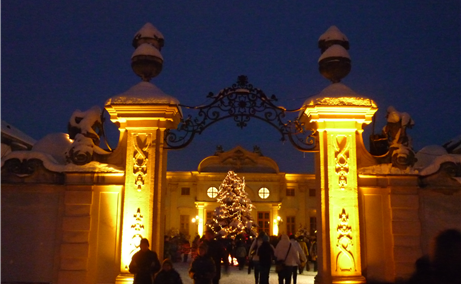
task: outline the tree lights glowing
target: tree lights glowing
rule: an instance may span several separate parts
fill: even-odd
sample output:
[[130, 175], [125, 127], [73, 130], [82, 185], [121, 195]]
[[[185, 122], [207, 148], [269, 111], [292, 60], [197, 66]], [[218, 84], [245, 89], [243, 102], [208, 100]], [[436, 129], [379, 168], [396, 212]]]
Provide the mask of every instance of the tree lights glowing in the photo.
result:
[[207, 223], [207, 226], [215, 232], [223, 236], [235, 237], [237, 235], [241, 233], [252, 233], [252, 229], [256, 227], [251, 216], [251, 211], [255, 208], [245, 191], [245, 184], [244, 179], [239, 178], [233, 171], [229, 171], [219, 188], [219, 191], [217, 197], [217, 202], [221, 204], [213, 213], [213, 219]]

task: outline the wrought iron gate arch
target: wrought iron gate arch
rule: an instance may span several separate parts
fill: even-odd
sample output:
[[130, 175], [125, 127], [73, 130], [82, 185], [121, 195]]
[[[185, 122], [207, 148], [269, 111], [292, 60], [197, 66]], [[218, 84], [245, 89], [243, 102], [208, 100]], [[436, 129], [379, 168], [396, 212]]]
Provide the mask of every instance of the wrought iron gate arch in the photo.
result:
[[224, 88], [215, 96], [211, 91], [207, 97], [214, 100], [206, 105], [198, 106], [189, 106], [180, 104], [181, 107], [192, 110], [198, 110], [197, 116], [193, 117], [189, 114], [187, 118], [181, 120], [176, 130], [166, 130], [165, 135], [165, 144], [167, 149], [180, 149], [189, 145], [192, 141], [196, 134], [201, 134], [204, 130], [218, 122], [229, 118], [233, 118], [239, 128], [243, 128], [247, 126], [251, 118], [258, 119], [267, 123], [279, 131], [281, 135], [281, 141], [286, 141], [286, 137], [292, 143], [294, 147], [303, 152], [318, 152], [316, 133], [315, 129], [306, 129], [306, 125], [302, 122], [299, 117], [293, 120], [283, 120], [287, 113], [298, 113], [301, 109], [288, 110], [283, 107], [274, 105], [273, 101], [277, 101], [276, 96], [267, 97], [261, 89], [255, 88], [250, 83], [249, 85], [247, 76], [241, 75], [231, 87]]

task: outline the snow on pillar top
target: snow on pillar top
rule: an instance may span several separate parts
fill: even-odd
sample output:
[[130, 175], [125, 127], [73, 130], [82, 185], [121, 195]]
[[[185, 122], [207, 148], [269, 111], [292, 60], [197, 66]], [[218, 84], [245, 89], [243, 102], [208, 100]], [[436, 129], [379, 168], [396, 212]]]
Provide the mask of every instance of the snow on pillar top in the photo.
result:
[[327, 31], [320, 36], [318, 41], [318, 45], [321, 50], [321, 54], [322, 53], [331, 46], [335, 44], [339, 44], [347, 50], [349, 50], [349, 43], [348, 38], [334, 25], [327, 29]]
[[132, 46], [136, 48], [131, 58], [131, 67], [136, 74], [142, 78], [142, 80], [148, 82], [152, 78], [156, 76], [161, 72], [163, 65], [163, 58], [160, 52], [164, 44], [164, 36], [150, 23], [146, 23], [135, 35], [132, 42]]
[[351, 69], [351, 61], [347, 50], [349, 49], [349, 42], [346, 36], [335, 26], [331, 26], [325, 33], [320, 36], [318, 43], [318, 45], [321, 50], [321, 55], [318, 62], [319, 64], [319, 72], [333, 83], [337, 83], [341, 81], [341, 79], [347, 76]]
[[134, 48], [136, 48], [142, 44], [144, 43], [148, 43], [154, 46], [160, 51], [164, 45], [164, 37], [162, 33], [155, 27], [150, 23], [148, 21], [135, 35], [132, 44]]

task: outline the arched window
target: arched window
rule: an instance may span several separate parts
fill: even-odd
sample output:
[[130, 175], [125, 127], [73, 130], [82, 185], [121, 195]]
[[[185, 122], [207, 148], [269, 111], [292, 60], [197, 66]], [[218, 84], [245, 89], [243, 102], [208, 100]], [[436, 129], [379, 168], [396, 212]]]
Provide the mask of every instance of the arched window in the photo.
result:
[[216, 197], [218, 193], [218, 189], [215, 187], [210, 187], [209, 189], [208, 187], [207, 193], [208, 197], [212, 198], [216, 198]]
[[266, 188], [262, 187], [264, 188], [260, 188], [258, 192], [260, 198], [263, 199], [267, 199], [269, 197], [270, 193], [270, 191]]

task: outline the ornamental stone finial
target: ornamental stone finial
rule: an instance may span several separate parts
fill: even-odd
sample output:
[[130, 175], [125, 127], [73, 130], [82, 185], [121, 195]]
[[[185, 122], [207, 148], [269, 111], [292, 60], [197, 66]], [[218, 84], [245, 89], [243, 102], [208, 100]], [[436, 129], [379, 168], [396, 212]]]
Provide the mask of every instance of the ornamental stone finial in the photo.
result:
[[318, 45], [321, 50], [321, 55], [318, 61], [319, 65], [319, 72], [326, 78], [335, 83], [340, 82], [342, 78], [346, 77], [349, 73], [351, 69], [351, 61], [347, 50], [349, 49], [349, 42], [346, 36], [335, 26], [331, 26], [325, 33], [320, 36], [318, 43]]
[[150, 23], [146, 23], [135, 35], [131, 44], [136, 48], [131, 58], [131, 67], [136, 74], [141, 77], [143, 81], [150, 81], [150, 79], [156, 76], [162, 71], [163, 63], [163, 58], [160, 52], [164, 44], [164, 36]]

